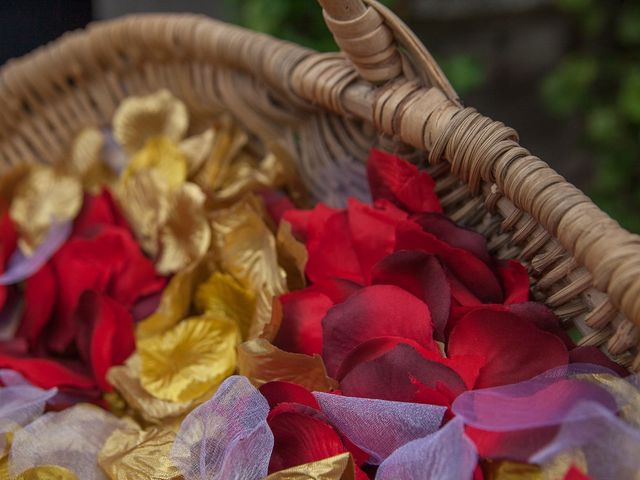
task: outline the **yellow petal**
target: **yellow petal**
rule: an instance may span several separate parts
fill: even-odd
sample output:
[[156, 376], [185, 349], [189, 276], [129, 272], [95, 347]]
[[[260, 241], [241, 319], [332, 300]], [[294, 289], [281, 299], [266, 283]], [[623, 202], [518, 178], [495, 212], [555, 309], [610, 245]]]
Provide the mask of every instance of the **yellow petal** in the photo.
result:
[[149, 138], [163, 136], [176, 143], [183, 138], [188, 128], [188, 113], [185, 104], [175, 97], [167, 90], [161, 90], [153, 94], [144, 96], [129, 97], [122, 102], [116, 111], [113, 118], [114, 138], [124, 147], [127, 152], [132, 153], [140, 149]]
[[247, 338], [254, 314], [256, 305], [255, 294], [243, 286], [230, 275], [219, 272], [214, 272], [209, 279], [198, 287], [195, 297], [195, 304], [197, 309], [218, 318], [225, 318], [236, 323], [240, 330], [242, 338]]
[[258, 387], [265, 383], [272, 381], [285, 381], [299, 384], [312, 391], [329, 391], [337, 388], [338, 384], [335, 380], [327, 376], [324, 364], [321, 357], [317, 355], [311, 356], [303, 354], [287, 352], [277, 348], [264, 339], [255, 339], [241, 344], [238, 348], [238, 369], [240, 374], [248, 377], [253, 384]]
[[539, 466], [507, 460], [488, 460], [483, 463], [483, 471], [485, 480], [544, 480], [543, 474]]
[[544, 480], [563, 480], [571, 467], [575, 467], [584, 474], [588, 474], [588, 470], [586, 457], [582, 449], [575, 449], [561, 453], [552, 459], [550, 462], [541, 466], [544, 478]]
[[238, 329], [235, 323], [209, 316], [205, 315], [184, 320], [167, 332], [143, 339], [138, 341], [138, 352], [141, 360], [140, 381], [145, 390], [160, 399], [177, 402], [183, 402], [196, 399], [218, 385], [236, 369], [236, 353], [235, 349], [239, 339]]
[[276, 238], [278, 257], [281, 265], [286, 272], [287, 280], [287, 285], [289, 290], [297, 290], [305, 287], [306, 283], [304, 271], [308, 260], [308, 254], [305, 245], [294, 237], [292, 233], [291, 226], [287, 221], [281, 220], [277, 233]]
[[10, 214], [17, 227], [20, 234], [20, 248], [29, 255], [45, 238], [53, 221], [59, 222], [73, 219], [77, 214], [82, 206], [83, 194], [80, 182], [75, 178], [57, 171], [50, 167], [34, 167], [17, 188], [10, 209]]
[[275, 156], [269, 155], [262, 163], [246, 152], [241, 152], [232, 161], [225, 172], [219, 183], [219, 188], [215, 193], [214, 198], [216, 204], [228, 204], [236, 200], [252, 190], [272, 186], [278, 186], [280, 176], [278, 172], [274, 167], [278, 165], [275, 161]]
[[264, 478], [264, 480], [355, 480], [355, 467], [350, 453], [344, 453], [332, 457], [321, 460], [300, 465], [276, 472]]
[[19, 474], [14, 480], [79, 480], [75, 473], [63, 467], [54, 465], [42, 465], [30, 468]]
[[189, 412], [197, 405], [197, 401], [179, 402], [171, 402], [159, 399], [149, 394], [142, 386], [139, 379], [140, 361], [138, 355], [134, 354], [124, 365], [110, 368], [107, 375], [107, 379], [122, 396], [130, 408], [142, 419], [151, 424], [165, 423], [174, 419], [179, 418]]
[[222, 267], [244, 285], [257, 293], [256, 313], [249, 332], [248, 339], [260, 337], [271, 320], [272, 298], [286, 292], [286, 274], [278, 263], [274, 236], [263, 220], [264, 212], [260, 210], [261, 204], [257, 197], [249, 196], [228, 209], [217, 212], [212, 224], [214, 235], [214, 241]]
[[84, 129], [78, 134], [74, 140], [71, 151], [71, 161], [69, 166], [73, 173], [83, 180], [82, 182], [86, 190], [95, 193], [99, 192], [101, 186], [113, 183], [115, 179], [115, 175], [103, 160], [102, 155], [103, 150], [106, 141], [103, 133], [98, 129], [94, 127], [89, 127]]
[[207, 161], [211, 155], [215, 138], [215, 131], [211, 128], [197, 135], [194, 135], [180, 142], [179, 148], [186, 158], [188, 167], [188, 175], [191, 176], [195, 174]]
[[138, 339], [164, 332], [173, 326], [186, 316], [189, 310], [197, 285], [206, 279], [210, 269], [205, 258], [178, 272], [172, 277], [163, 291], [159, 305], [153, 314], [138, 323], [136, 330], [136, 335]]
[[98, 457], [98, 463], [107, 474], [111, 480], [133, 480], [160, 479], [167, 480], [181, 478], [181, 474], [170, 460], [171, 449], [177, 433], [170, 429], [158, 427], [152, 427], [146, 430], [142, 430], [133, 428], [114, 431], [106, 441]]
[[246, 132], [236, 126], [229, 118], [225, 118], [217, 130], [213, 144], [213, 148], [210, 156], [194, 177], [193, 181], [199, 185], [206, 191], [213, 191], [220, 187], [234, 158], [235, 158], [248, 141], [248, 136]]
[[185, 182], [187, 175], [187, 162], [186, 158], [175, 142], [166, 137], [152, 137], [147, 140], [142, 149], [138, 150], [133, 156], [122, 175], [122, 181], [125, 182], [132, 176], [139, 171], [152, 169], [158, 173], [170, 191], [180, 187]]
[[198, 185], [186, 183], [174, 194], [167, 220], [160, 230], [160, 238], [161, 250], [156, 265], [157, 270], [164, 275], [178, 271], [201, 259], [208, 250], [211, 242], [211, 229], [205, 215], [204, 206], [205, 196]]
[[121, 209], [142, 249], [149, 255], [153, 257], [157, 255], [159, 247], [159, 234], [160, 228], [168, 218], [170, 206], [168, 189], [160, 175], [153, 170], [143, 170], [132, 175], [125, 181], [120, 181], [115, 191], [118, 203]]

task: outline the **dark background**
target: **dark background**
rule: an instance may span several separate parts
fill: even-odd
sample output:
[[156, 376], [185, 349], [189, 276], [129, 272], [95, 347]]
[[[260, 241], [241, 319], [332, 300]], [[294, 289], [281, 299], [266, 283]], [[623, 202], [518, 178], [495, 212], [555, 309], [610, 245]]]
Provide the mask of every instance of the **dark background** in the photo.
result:
[[[438, 60], [465, 102], [491, 117], [502, 121], [519, 131], [522, 144], [551, 165], [630, 229], [640, 231], [640, 167], [638, 161], [640, 154], [640, 0], [385, 0], [410, 25]], [[292, 40], [320, 50], [336, 48], [323, 25], [319, 9], [313, 0], [48, 0], [2, 1], [0, 5], [0, 58], [3, 63], [11, 57], [20, 56], [71, 29], [82, 27], [92, 20], [110, 18], [128, 13], [151, 11], [182, 11], [203, 13]]]

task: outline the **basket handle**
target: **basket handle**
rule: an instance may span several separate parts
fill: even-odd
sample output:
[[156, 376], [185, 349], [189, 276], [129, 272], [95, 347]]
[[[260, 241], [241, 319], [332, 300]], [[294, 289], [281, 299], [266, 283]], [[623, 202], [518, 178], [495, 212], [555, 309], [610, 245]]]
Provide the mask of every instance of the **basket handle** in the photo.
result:
[[323, 9], [324, 19], [337, 44], [352, 62], [359, 74], [363, 79], [375, 84], [384, 83], [401, 76], [411, 79], [419, 78], [425, 86], [436, 86], [450, 99], [457, 102], [458, 96], [433, 58], [421, 42], [405, 24], [395, 14], [375, 0], [318, 0]]

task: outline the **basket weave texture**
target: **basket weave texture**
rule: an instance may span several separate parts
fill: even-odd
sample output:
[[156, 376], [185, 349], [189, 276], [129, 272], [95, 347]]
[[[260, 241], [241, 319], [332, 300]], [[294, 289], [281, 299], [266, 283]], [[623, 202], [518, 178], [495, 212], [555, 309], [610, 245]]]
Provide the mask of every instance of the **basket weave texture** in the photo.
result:
[[0, 70], [0, 170], [22, 162], [62, 162], [76, 133], [88, 125], [106, 126], [122, 98], [167, 88], [182, 99], [196, 117], [229, 112], [258, 139], [287, 151], [296, 161], [301, 176], [310, 191], [320, 197], [335, 188], [326, 172], [344, 169], [365, 158], [369, 148], [376, 145], [423, 164], [434, 177], [443, 208], [449, 217], [486, 235], [491, 250], [500, 258], [517, 258], [529, 268], [535, 298], [548, 304], [566, 324], [573, 322], [584, 335], [579, 344], [600, 346], [619, 363], [639, 371], [640, 311], [640, 237], [626, 231], [548, 165], [519, 145], [516, 131], [461, 104], [457, 95], [423, 45], [397, 17], [373, 0], [320, 0], [326, 21], [343, 53], [320, 54], [293, 44], [195, 15], [142, 15], [94, 24], [84, 31], [73, 32], [23, 58], [11, 61]]

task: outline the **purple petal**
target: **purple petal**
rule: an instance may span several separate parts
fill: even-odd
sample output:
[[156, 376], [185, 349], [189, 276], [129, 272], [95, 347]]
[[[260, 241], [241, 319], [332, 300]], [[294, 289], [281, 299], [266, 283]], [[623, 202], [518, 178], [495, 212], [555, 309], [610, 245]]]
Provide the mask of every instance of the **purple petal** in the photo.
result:
[[477, 463], [477, 452], [474, 445], [465, 435], [463, 422], [459, 419], [454, 419], [437, 432], [423, 438], [411, 441], [393, 452], [380, 466], [376, 476], [376, 480], [395, 480], [399, 479], [408, 480], [437, 479], [442, 480], [466, 480], [471, 479]]
[[269, 411], [268, 402], [245, 377], [231, 376], [222, 383], [213, 398], [191, 412], [182, 423], [173, 446], [171, 458], [186, 480], [206, 479], [211, 480], [234, 478], [250, 480], [263, 478], [267, 475], [269, 462], [274, 444], [274, 437], [266, 422]]
[[456, 398], [452, 406], [453, 412], [466, 424], [485, 431], [507, 432], [558, 425], [564, 422], [583, 420], [579, 415], [589, 414], [592, 410], [573, 410], [577, 402], [586, 401], [597, 403], [607, 410], [613, 412], [617, 410], [616, 400], [607, 390], [591, 382], [573, 377], [580, 373], [601, 373], [606, 370], [602, 367], [574, 364], [553, 369], [524, 382], [516, 384], [465, 392]]
[[447, 407], [373, 399], [358, 398], [324, 393], [314, 392], [323, 412], [331, 423], [352, 442], [363, 450], [371, 455], [369, 463], [377, 465], [391, 455], [394, 450], [411, 441], [421, 438], [438, 430]]
[[56, 252], [64, 243], [72, 232], [72, 221], [68, 221], [52, 223], [47, 236], [43, 243], [35, 250], [33, 254], [27, 257], [18, 248], [8, 261], [8, 268], [0, 277], [0, 285], [7, 285], [17, 283], [29, 277], [38, 271]]

